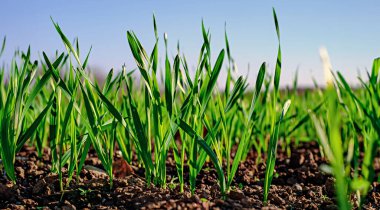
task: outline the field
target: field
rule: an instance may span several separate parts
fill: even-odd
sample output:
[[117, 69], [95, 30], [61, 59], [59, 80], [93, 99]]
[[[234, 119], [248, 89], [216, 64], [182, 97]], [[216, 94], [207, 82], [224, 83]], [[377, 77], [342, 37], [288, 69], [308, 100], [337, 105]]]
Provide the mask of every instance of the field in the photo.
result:
[[[265, 61], [258, 69], [256, 77], [235, 76], [233, 60], [226, 31], [224, 49], [217, 51], [211, 48], [211, 35], [202, 22], [203, 44], [200, 49], [198, 63], [194, 70], [189, 67], [179, 45], [175, 56], [169, 56], [167, 45], [167, 36], [159, 37], [154, 16], [153, 25], [156, 41], [151, 52], [147, 52], [133, 31], [127, 31], [126, 39], [136, 63], [136, 69], [111, 70], [104, 80], [97, 79], [87, 68], [91, 49], [83, 55], [77, 38], [72, 43], [57, 23], [52, 18], [52, 23], [67, 51], [48, 56], [43, 52], [40, 60], [31, 60], [31, 50], [15, 52], [15, 57], [0, 68], [0, 208], [18, 209], [43, 207], [68, 209], [83, 208], [118, 208], [122, 209], [151, 208], [197, 208], [206, 209], [218, 207], [224, 209], [258, 208], [315, 209], [380, 209], [380, 160], [379, 156], [380, 130], [380, 84], [379, 80], [380, 58], [374, 58], [372, 68], [365, 77], [358, 76], [361, 86], [352, 88], [341, 73], [332, 69], [326, 69], [326, 85], [303, 90], [299, 88], [296, 74], [292, 87], [280, 88], [282, 59], [279, 21], [273, 9], [274, 26], [278, 41], [276, 68], [270, 71]], [[223, 88], [219, 88], [221, 71], [227, 75]], [[166, 52], [159, 56], [158, 44], [165, 44]], [[329, 66], [327, 54], [321, 51], [324, 66]], [[0, 57], [7, 44], [4, 37]], [[217, 55], [214, 61], [211, 55], [211, 51]], [[159, 62], [161, 56], [165, 62]]]

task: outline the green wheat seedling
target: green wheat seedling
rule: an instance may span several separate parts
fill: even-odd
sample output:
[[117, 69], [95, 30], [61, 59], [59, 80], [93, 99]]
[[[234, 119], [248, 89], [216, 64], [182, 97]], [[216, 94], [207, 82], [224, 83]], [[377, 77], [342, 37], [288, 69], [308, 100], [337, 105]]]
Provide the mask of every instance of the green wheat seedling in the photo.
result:
[[[375, 59], [373, 63], [372, 72], [369, 74], [368, 85], [360, 78], [363, 88], [357, 92], [362, 94], [362, 98], [370, 99], [365, 102], [361, 99], [360, 100], [348, 84], [342, 74], [338, 72], [335, 78], [334, 90], [331, 82], [325, 93], [328, 104], [326, 119], [317, 118], [314, 112], [310, 112], [311, 117], [318, 135], [319, 143], [323, 149], [323, 153], [330, 163], [331, 169], [325, 166], [334, 176], [336, 180], [335, 186], [338, 203], [341, 209], [350, 209], [351, 205], [348, 199], [351, 192], [355, 192], [358, 196], [358, 205], [361, 207], [373, 181], [375, 175], [373, 165], [374, 158], [377, 152], [378, 138], [378, 116], [377, 112], [378, 108], [378, 103], [377, 99], [379, 94], [378, 83], [379, 59]], [[359, 135], [363, 135], [363, 141], [364, 145], [363, 150], [359, 145]], [[358, 161], [361, 150], [364, 154], [363, 162]], [[346, 122], [339, 118], [343, 113], [347, 115]], [[369, 106], [364, 106], [366, 102]], [[350, 174], [353, 169], [353, 175]]]
[[[1, 133], [1, 138], [0, 142], [1, 148], [1, 157], [7, 175], [14, 183], [16, 180], [14, 169], [14, 165], [16, 153], [21, 150], [21, 149], [27, 140], [35, 135], [35, 131], [50, 109], [53, 103], [53, 98], [51, 95], [48, 103], [44, 105], [42, 104], [37, 104], [40, 106], [45, 106], [41, 112], [30, 120], [26, 116], [31, 114], [29, 108], [31, 106], [32, 102], [44, 86], [39, 83], [35, 84], [30, 92], [29, 87], [33, 82], [35, 78], [37, 69], [37, 60], [33, 64], [30, 60], [30, 47], [26, 54], [22, 54], [21, 64], [17, 64], [15, 60], [12, 64], [14, 67], [7, 85], [4, 85], [3, 93], [5, 97], [2, 104], [2, 108], [0, 112], [1, 125], [0, 129]], [[54, 64], [58, 65], [58, 61]], [[2, 50], [4, 49], [4, 44]]]
[[[244, 158], [246, 149], [249, 145], [249, 143], [252, 139], [252, 135], [253, 127], [255, 122], [253, 118], [254, 110], [260, 93], [264, 78], [266, 70], [266, 65], [267, 64], [263, 63], [260, 68], [256, 81], [255, 86], [253, 98], [249, 108], [249, 112], [247, 116], [244, 120], [246, 129], [243, 131], [242, 138], [238, 145], [238, 148], [236, 153], [230, 170], [229, 165], [227, 169], [231, 172], [227, 173], [228, 178], [228, 181], [227, 186], [230, 187], [236, 172], [240, 163], [243, 159]], [[231, 95], [233, 96], [234, 94], [234, 90]], [[228, 111], [228, 107], [224, 110]], [[238, 86], [238, 82], [235, 86], [235, 87]]]
[[[159, 40], [155, 18], [153, 15], [154, 32], [156, 41], [150, 57], [149, 57], [135, 34], [130, 31], [126, 32], [129, 45], [141, 75], [144, 82], [143, 91], [145, 95], [143, 104], [144, 110], [143, 114], [136, 109], [138, 105], [131, 95], [132, 84], [127, 84], [128, 91], [129, 107], [131, 111], [133, 132], [136, 138], [137, 146], [140, 150], [138, 152], [144, 163], [147, 182], [148, 186], [153, 177], [153, 183], [166, 188], [166, 159], [171, 143], [172, 137], [176, 129], [174, 125], [174, 113], [177, 113], [175, 103], [176, 91], [176, 87], [178, 80], [180, 60], [180, 56], [177, 55], [172, 66], [169, 60], [168, 54], [166, 49], [165, 64], [165, 88], [164, 90], [165, 100], [162, 100], [157, 76], [158, 60], [158, 48]], [[165, 47], [167, 50], [167, 38], [165, 34], [164, 40], [165, 42]], [[152, 152], [154, 152], [154, 158], [150, 157]], [[152, 150], [152, 143], [154, 147]], [[127, 77], [125, 80], [128, 81]]]
[[[340, 91], [347, 94], [350, 100], [343, 103], [343, 99], [340, 98], [340, 103], [348, 114], [350, 120], [350, 124], [354, 131], [352, 151], [352, 157], [355, 173], [351, 185], [352, 190], [357, 192], [359, 196], [361, 204], [368, 192], [371, 184], [374, 180], [375, 175], [374, 166], [374, 159], [378, 150], [380, 131], [380, 111], [379, 113], [380, 106], [379, 102], [380, 96], [380, 89], [378, 75], [380, 67], [380, 58], [376, 58], [373, 62], [372, 71], [368, 75], [368, 81], [366, 84], [360, 77], [364, 92], [364, 96], [361, 98], [367, 98], [367, 101], [359, 98], [354, 92], [348, 84], [342, 74], [338, 72], [337, 84], [340, 86]], [[360, 152], [359, 141], [357, 137], [358, 133], [362, 133], [364, 141], [364, 146], [363, 151], [365, 155], [362, 163], [360, 166], [359, 157]], [[364, 122], [360, 125], [356, 122], [360, 120], [360, 121]], [[357, 168], [361, 167], [361, 173]]]
[[[327, 113], [327, 123], [320, 119], [318, 119], [312, 112], [311, 117], [313, 122], [319, 138], [319, 144], [322, 146], [324, 154], [329, 161], [331, 165], [331, 169], [334, 176], [336, 180], [335, 186], [339, 208], [342, 209], [350, 209], [350, 205], [348, 201], [348, 185], [345, 170], [344, 158], [343, 153], [343, 146], [342, 139], [340, 131], [340, 117], [336, 114], [339, 110], [336, 96], [332, 88], [329, 88], [327, 94], [328, 98], [329, 97]], [[326, 133], [326, 127], [329, 130]]]
[[264, 187], [263, 186], [264, 193], [263, 199], [265, 204], [268, 198], [269, 190], [273, 177], [274, 168], [275, 164], [277, 149], [278, 139], [280, 126], [283, 119], [290, 105], [291, 101], [287, 100], [285, 103], [278, 122], [276, 124], [276, 113], [277, 103], [279, 91], [279, 86], [281, 71], [281, 52], [280, 39], [280, 35], [277, 17], [275, 10], [273, 8], [273, 13], [275, 24], [279, 45], [278, 49], [277, 60], [275, 70], [274, 80], [273, 101], [271, 108], [271, 135], [268, 147], [267, 153], [266, 170], [265, 172]]
[[[64, 34], [57, 23], [53, 22], [53, 23], [65, 46], [69, 54], [73, 56], [78, 64], [78, 67], [74, 70], [77, 76], [76, 80], [84, 79], [81, 81], [77, 82], [83, 98], [83, 103], [86, 111], [87, 119], [84, 123], [85, 130], [87, 135], [80, 164], [78, 165], [77, 169], [83, 166], [84, 159], [88, 151], [90, 144], [93, 146], [106, 171], [110, 178], [110, 185], [112, 188], [113, 178], [113, 170], [112, 165], [114, 153], [114, 149], [116, 136], [115, 132], [118, 122], [125, 128], [127, 126], [124, 118], [109, 99], [102, 92], [98, 84], [91, 81], [84, 70], [86, 66], [91, 49], [82, 65], [79, 56], [79, 46], [76, 50]], [[74, 106], [75, 96], [67, 87], [64, 80], [56, 80], [64, 92], [65, 91], [72, 104], [66, 111], [65, 117], [66, 123], [69, 119]], [[78, 151], [73, 144], [77, 144], [74, 139], [70, 152], [75, 153], [71, 155], [71, 160], [78, 159]], [[63, 167], [63, 140], [62, 138], [60, 144], [59, 158], [60, 162], [58, 166]], [[77, 88], [77, 85], [72, 76], [71, 77], [70, 84], [74, 84], [74, 92]], [[70, 170], [69, 174], [71, 174], [74, 167], [70, 167]]]
[[290, 100], [287, 100], [284, 105], [278, 122], [275, 127], [273, 132], [270, 138], [268, 149], [268, 154], [266, 164], [265, 177], [263, 190], [264, 188], [264, 202], [266, 203], [268, 198], [269, 190], [273, 177], [274, 170], [276, 158], [277, 148], [279, 133], [281, 122], [283, 119], [290, 106], [291, 102]]

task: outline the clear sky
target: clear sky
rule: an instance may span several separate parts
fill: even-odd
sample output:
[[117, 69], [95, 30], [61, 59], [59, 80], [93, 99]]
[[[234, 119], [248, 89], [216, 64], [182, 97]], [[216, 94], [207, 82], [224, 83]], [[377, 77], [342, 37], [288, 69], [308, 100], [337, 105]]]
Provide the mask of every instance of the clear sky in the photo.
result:
[[321, 46], [327, 46], [333, 68], [341, 71], [352, 81], [356, 81], [357, 70], [371, 69], [373, 59], [380, 56], [380, 1], [355, 1], [351, 0], [341, 1], [322, 0], [314, 1], [301, 0], [283, 1], [155, 1], [48, 1], [37, 0], [33, 1], [6, 0], [0, 2], [0, 37], [7, 36], [7, 45], [5, 55], [0, 59], [0, 63], [9, 63], [15, 49], [26, 50], [29, 44], [36, 59], [44, 51], [53, 56], [56, 49], [63, 51], [64, 47], [50, 20], [50, 16], [59, 23], [63, 31], [71, 40], [79, 36], [82, 56], [92, 45], [93, 49], [90, 58], [90, 66], [107, 73], [111, 68], [120, 69], [125, 62], [128, 68], [134, 68], [134, 62], [126, 38], [126, 30], [133, 30], [149, 52], [154, 44], [152, 17], [153, 11], [156, 16], [161, 42], [161, 60], [163, 60], [163, 33], [167, 32], [169, 40], [169, 53], [173, 56], [176, 52], [176, 45], [178, 40], [191, 66], [194, 66], [202, 43], [201, 26], [202, 18], [212, 34], [212, 52], [215, 57], [224, 46], [224, 26], [226, 22], [232, 55], [238, 64], [240, 74], [245, 74], [249, 62], [252, 76], [256, 74], [261, 63], [266, 60], [272, 72], [277, 52], [277, 42], [271, 7], [275, 7], [279, 21], [283, 58], [282, 85], [290, 84], [298, 66], [299, 68], [299, 84], [304, 85], [312, 85], [312, 75], [323, 84], [323, 73], [318, 51]]

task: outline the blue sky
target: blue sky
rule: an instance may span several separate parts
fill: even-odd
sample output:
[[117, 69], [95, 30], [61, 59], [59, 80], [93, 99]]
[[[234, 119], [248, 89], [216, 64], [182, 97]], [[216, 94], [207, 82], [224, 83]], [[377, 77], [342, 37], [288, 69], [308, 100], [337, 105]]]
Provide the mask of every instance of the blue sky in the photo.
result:
[[232, 54], [238, 65], [240, 74], [246, 74], [248, 63], [250, 64], [252, 82], [262, 61], [267, 61], [271, 72], [275, 62], [277, 50], [277, 42], [271, 7], [275, 7], [280, 24], [281, 42], [283, 57], [282, 85], [290, 84], [298, 66], [299, 68], [299, 84], [304, 85], [312, 85], [311, 79], [312, 75], [323, 84], [323, 73], [318, 51], [321, 46], [327, 46], [333, 68], [343, 72], [351, 82], [355, 82], [358, 69], [363, 70], [371, 68], [373, 58], [380, 57], [380, 1], [329, 1], [325, 0], [311, 1], [300, 0], [284, 1], [146, 1], [67, 1], [63, 2], [53, 1], [13, 1], [7, 0], [0, 3], [0, 37], [7, 36], [7, 45], [5, 55], [0, 59], [0, 63], [9, 63], [15, 49], [26, 50], [29, 44], [36, 58], [44, 51], [53, 56], [56, 49], [63, 51], [64, 47], [50, 20], [50, 16], [59, 23], [64, 33], [71, 39], [79, 37], [83, 56], [92, 45], [93, 49], [90, 59], [90, 65], [95, 69], [99, 69], [103, 72], [108, 72], [111, 68], [120, 69], [124, 63], [130, 68], [135, 67], [126, 38], [126, 30], [133, 30], [150, 52], [154, 43], [152, 17], [153, 11], [156, 16], [161, 42], [161, 56], [163, 56], [163, 33], [167, 32], [169, 40], [169, 53], [173, 56], [176, 52], [176, 45], [178, 40], [191, 66], [194, 66], [202, 43], [201, 26], [202, 18], [212, 34], [212, 52], [215, 57], [224, 46], [224, 24], [226, 23]]

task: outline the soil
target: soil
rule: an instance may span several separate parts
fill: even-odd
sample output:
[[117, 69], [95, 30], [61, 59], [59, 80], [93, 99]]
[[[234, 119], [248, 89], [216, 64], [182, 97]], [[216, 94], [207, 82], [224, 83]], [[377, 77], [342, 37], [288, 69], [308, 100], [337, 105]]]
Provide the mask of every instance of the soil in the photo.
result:
[[[0, 208], [11, 209], [27, 209], [31, 208], [56, 209], [217, 209], [240, 209], [244, 208], [251, 209], [338, 209], [334, 197], [334, 181], [331, 176], [321, 172], [320, 165], [327, 163], [321, 158], [318, 148], [315, 143], [306, 143], [292, 149], [291, 158], [281, 151], [278, 151], [275, 173], [271, 186], [268, 206], [263, 206], [262, 200], [265, 163], [255, 164], [257, 154], [250, 151], [246, 161], [239, 166], [232, 189], [225, 199], [221, 199], [216, 172], [211, 164], [207, 162], [197, 179], [197, 188], [194, 196], [190, 196], [190, 191], [187, 186], [184, 193], [179, 193], [179, 185], [175, 178], [176, 174], [175, 164], [170, 153], [168, 157], [167, 164], [168, 188], [164, 189], [145, 185], [143, 169], [136, 165], [129, 166], [118, 154], [114, 164], [116, 177], [111, 190], [108, 177], [103, 170], [100, 162], [92, 151], [86, 161], [85, 169], [77, 177], [75, 176], [63, 194], [59, 190], [58, 175], [50, 173], [51, 165], [50, 158], [47, 151], [40, 159], [33, 147], [25, 147], [17, 155], [15, 166], [17, 177], [17, 184], [13, 184], [4, 177], [4, 171], [0, 167]], [[375, 182], [364, 203], [364, 209], [380, 209], [380, 185]], [[380, 159], [377, 157], [375, 167], [377, 175], [380, 171]], [[184, 177], [188, 184], [188, 175]], [[354, 203], [356, 198], [352, 197]]]

